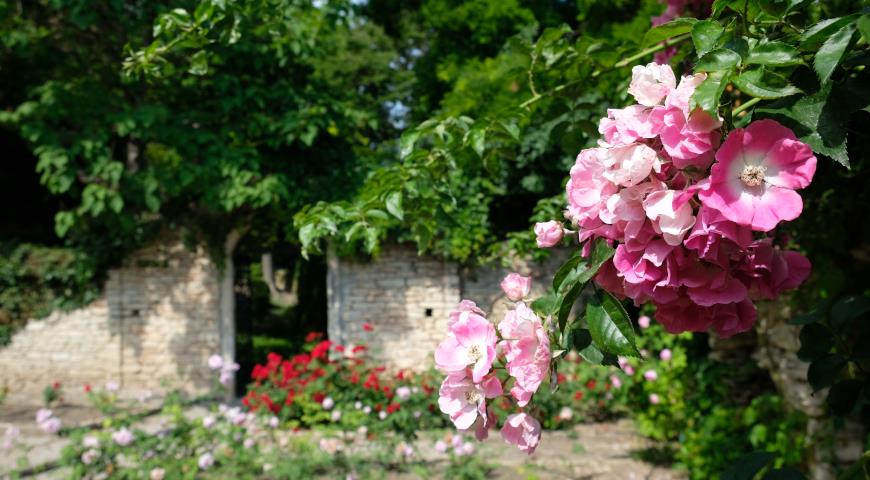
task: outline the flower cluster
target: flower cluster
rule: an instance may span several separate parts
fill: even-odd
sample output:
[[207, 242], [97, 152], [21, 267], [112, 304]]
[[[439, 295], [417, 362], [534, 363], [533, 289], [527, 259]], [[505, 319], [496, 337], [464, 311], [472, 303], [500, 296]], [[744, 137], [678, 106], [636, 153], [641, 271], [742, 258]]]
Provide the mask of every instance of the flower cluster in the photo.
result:
[[40, 429], [49, 434], [56, 434], [60, 431], [62, 424], [61, 420], [56, 416], [52, 410], [44, 408], [40, 408], [36, 413], [35, 420]]
[[723, 337], [750, 329], [756, 316], [752, 299], [773, 298], [785, 290], [797, 287], [809, 275], [810, 262], [798, 253], [776, 248], [770, 233], [779, 222], [796, 219], [802, 211], [801, 196], [795, 191], [809, 185], [817, 163], [809, 146], [797, 140], [793, 132], [773, 120], [760, 120], [730, 132], [720, 146], [722, 121], [697, 108], [690, 108], [690, 97], [705, 78], [704, 74], [684, 76], [678, 82], [669, 65], [634, 66], [629, 91], [639, 104], [609, 110], [598, 126], [603, 137], [597, 147], [580, 151], [567, 184], [568, 207], [566, 216], [580, 228], [579, 241], [601, 238], [618, 244], [613, 261], [604, 265], [595, 280], [607, 290], [640, 304], [651, 302], [657, 306], [656, 319], [671, 332], [714, 330]]
[[[463, 299], [448, 320], [449, 336], [438, 347], [435, 353], [435, 365], [447, 374], [439, 390], [439, 406], [459, 430], [474, 430], [475, 436], [481, 440], [487, 437], [489, 428], [494, 427], [497, 421], [492, 410], [487, 408], [487, 400], [501, 397], [508, 382], [513, 381], [509, 393], [519, 407], [525, 407], [549, 373], [551, 355], [549, 337], [543, 321], [521, 300], [530, 294], [531, 279], [512, 273], [502, 281], [501, 286], [506, 296], [516, 302], [496, 328], [486, 317], [485, 313], [472, 301]], [[530, 454], [535, 450], [540, 438], [541, 425], [536, 419], [523, 411], [507, 417], [501, 431], [503, 439]], [[493, 366], [497, 362], [503, 366], [504, 375], [500, 378]]]

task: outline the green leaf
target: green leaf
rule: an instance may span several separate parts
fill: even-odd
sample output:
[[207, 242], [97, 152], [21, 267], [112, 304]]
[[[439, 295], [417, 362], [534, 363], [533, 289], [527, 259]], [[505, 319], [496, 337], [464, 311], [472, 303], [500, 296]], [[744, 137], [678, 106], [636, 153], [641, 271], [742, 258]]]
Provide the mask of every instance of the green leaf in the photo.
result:
[[754, 452], [743, 456], [736, 461], [727, 470], [723, 471], [720, 477], [721, 480], [753, 480], [754, 476], [772, 461], [775, 457], [774, 453], [764, 452]]
[[469, 131], [468, 136], [468, 141], [478, 156], [482, 158], [484, 154], [485, 149], [485, 145], [486, 127], [481, 125], [482, 126], [476, 126]]
[[413, 129], [409, 129], [402, 133], [400, 140], [400, 158], [404, 159], [410, 155], [414, 148], [416, 142], [420, 136], [420, 131], [414, 127]]
[[586, 283], [578, 283], [580, 282], [574, 284], [572, 288], [562, 297], [557, 319], [557, 322], [560, 332], [564, 332], [568, 316], [573, 306], [583, 289]]
[[603, 363], [605, 356], [603, 352], [599, 349], [598, 349], [594, 343], [589, 343], [586, 347], [582, 349], [578, 349], [578, 354], [585, 360], [591, 363], [595, 364], [599, 364]]
[[835, 340], [830, 330], [824, 326], [818, 323], [812, 323], [802, 328], [799, 336], [801, 345], [797, 355], [801, 360], [807, 361], [811, 361], [826, 355], [835, 344]]
[[388, 212], [390, 213], [400, 220], [403, 220], [402, 197], [402, 191], [396, 191], [387, 196], [385, 203], [385, 206]]
[[827, 39], [818, 51], [815, 57], [813, 66], [822, 84], [827, 83], [835, 69], [840, 62], [852, 38], [856, 28], [855, 23], [849, 23]]
[[499, 123], [508, 134], [515, 141], [520, 141], [520, 129], [517, 124], [515, 120], [503, 120], [499, 122]]
[[692, 37], [697, 55], [701, 57], [717, 47], [724, 31], [724, 27], [716, 21], [708, 20], [696, 22], [692, 28]]
[[815, 392], [831, 384], [846, 365], [846, 360], [838, 354], [829, 354], [814, 361], [809, 365], [807, 376], [809, 382]]
[[306, 224], [300, 228], [299, 233], [299, 239], [303, 246], [311, 245], [315, 232], [315, 228], [314, 224]]
[[655, 27], [649, 30], [644, 37], [641, 43], [641, 47], [644, 48], [667, 39], [690, 32], [697, 21], [697, 19], [690, 17], [683, 17]]
[[814, 51], [834, 33], [840, 30], [846, 25], [853, 22], [858, 18], [859, 14], [854, 14], [847, 16], [824, 20], [814, 25], [805, 31], [801, 36], [801, 41], [799, 48], [805, 51]]
[[741, 64], [741, 58], [738, 53], [726, 48], [718, 48], [701, 57], [695, 66], [695, 71], [704, 72], [711, 72], [729, 70]]
[[870, 42], [870, 14], [865, 14], [860, 17], [856, 22], [857, 28], [863, 38], [866, 42]]
[[581, 328], [571, 330], [572, 334], [572, 346], [575, 350], [579, 352], [585, 349], [591, 345], [592, 341], [591, 334], [588, 329]]
[[553, 314], [560, 304], [559, 299], [555, 294], [551, 292], [537, 299], [531, 303], [531, 308], [540, 316], [544, 318]]
[[733, 70], [713, 72], [709, 73], [707, 77], [702, 84], [697, 87], [691, 98], [692, 108], [699, 107], [715, 118], [718, 117], [718, 110], [720, 99], [729, 80]]
[[853, 296], [841, 300], [836, 303], [831, 310], [831, 314], [830, 318], [832, 327], [837, 331], [847, 331], [847, 327], [850, 320], [861, 316], [870, 311], [870, 297], [866, 296]]
[[852, 412], [858, 400], [859, 395], [863, 386], [863, 381], [855, 379], [850, 379], [833, 384], [829, 392], [826, 400], [833, 414], [840, 416], [845, 416]]
[[755, 109], [756, 115], [777, 120], [794, 131], [800, 140], [806, 143], [818, 154], [826, 155], [845, 166], [850, 166], [846, 146], [846, 122], [849, 110], [845, 101], [841, 100], [832, 88], [833, 85], [829, 83], [819, 91], [811, 95], [798, 98], [791, 97], [769, 107]]
[[582, 260], [580, 249], [577, 249], [559, 268], [553, 278], [552, 284], [554, 291], [558, 291], [563, 281], [579, 264]]
[[204, 50], [200, 50], [195, 54], [191, 57], [188, 72], [193, 75], [200, 76], [204, 75], [208, 73], [208, 53]]
[[801, 93], [801, 90], [791, 84], [783, 77], [775, 73], [762, 68], [759, 68], [751, 70], [745, 71], [733, 80], [734, 85], [742, 91], [757, 98], [768, 99], [775, 99]]
[[595, 296], [588, 300], [586, 308], [586, 317], [594, 343], [603, 351], [612, 353], [616, 355], [622, 355], [639, 357], [640, 354], [635, 345], [635, 333], [631, 322], [621, 303], [607, 291], [598, 290]]
[[761, 42], [751, 49], [745, 62], [747, 64], [754, 64], [780, 66], [796, 65], [803, 63], [800, 57], [798, 50], [792, 46], [782, 42], [776, 41], [770, 41], [766, 42]]
[[790, 467], [783, 467], [785, 468], [776, 469], [769, 471], [763, 478], [763, 480], [806, 480], [806, 477], [798, 470], [794, 468]]

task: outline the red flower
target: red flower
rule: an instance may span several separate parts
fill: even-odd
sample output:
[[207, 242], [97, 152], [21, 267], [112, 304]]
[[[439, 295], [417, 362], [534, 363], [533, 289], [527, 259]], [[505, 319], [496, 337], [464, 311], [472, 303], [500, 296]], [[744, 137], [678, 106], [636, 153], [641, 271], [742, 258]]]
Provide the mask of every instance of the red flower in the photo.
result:
[[360, 379], [359, 374], [358, 372], [353, 372], [350, 377], [350, 382], [353, 384], [358, 384]]
[[374, 326], [371, 324], [367, 322], [362, 324], [364, 331], [369, 332], [373, 331], [374, 330]]
[[382, 409], [383, 408], [381, 404], [379, 403], [378, 403], [374, 406], [374, 410], [380, 412]]
[[261, 365], [255, 365], [252, 371], [251, 376], [255, 381], [262, 381], [267, 379], [270, 373], [268, 368]]
[[566, 381], [566, 377], [565, 375], [561, 373], [557, 373], [557, 384], [561, 384], [565, 382]]
[[345, 347], [342, 345], [337, 345], [334, 347], [335, 351], [339, 352], [343, 352], [345, 351]]
[[322, 338], [323, 334], [320, 332], [309, 332], [305, 338], [305, 342], [308, 343], [316, 341]]
[[278, 353], [270, 352], [267, 356], [267, 366], [271, 369], [276, 369], [278, 365], [282, 362], [282, 357]]
[[324, 340], [314, 347], [311, 352], [311, 358], [325, 358], [328, 352], [332, 342], [328, 340]]
[[55, 381], [52, 386], [53, 389], [57, 391], [58, 390], [62, 387], [61, 386], [60, 382], [56, 381]]
[[311, 358], [309, 355], [305, 354], [297, 354], [292, 358], [292, 362], [297, 365], [306, 365], [311, 362]]
[[584, 395], [582, 391], [576, 391], [574, 395], [574, 400], [578, 401], [582, 399]]
[[280, 410], [280, 407], [276, 406], [268, 394], [264, 394], [260, 397], [262, 401], [271, 412], [276, 413]]
[[325, 394], [321, 392], [315, 392], [312, 396], [313, 401], [317, 403], [321, 403], [324, 399], [325, 398]]
[[590, 379], [590, 380], [586, 382], [586, 388], [592, 390], [590, 389], [594, 389], [596, 387], [597, 383], [595, 379]]
[[391, 414], [399, 410], [401, 406], [397, 403], [393, 403], [387, 406], [387, 414]]
[[92, 389], [91, 385], [86, 383], [85, 385], [84, 383], [84, 391], [85, 393], [89, 393], [93, 390]]
[[352, 353], [358, 353], [366, 350], [366, 347], [363, 345], [357, 345], [352, 349]]
[[403, 370], [399, 370], [396, 375], [396, 378], [399, 380], [404, 380], [405, 376], [405, 374]]

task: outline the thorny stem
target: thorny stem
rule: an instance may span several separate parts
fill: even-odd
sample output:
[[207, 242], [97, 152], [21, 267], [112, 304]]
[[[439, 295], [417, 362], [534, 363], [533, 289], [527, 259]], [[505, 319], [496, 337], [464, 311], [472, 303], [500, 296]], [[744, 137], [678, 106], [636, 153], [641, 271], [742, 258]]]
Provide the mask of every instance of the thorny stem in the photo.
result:
[[521, 104], [519, 108], [526, 108], [546, 97], [559, 92], [573, 85], [599, 76], [603, 73], [607, 72], [627, 66], [635, 61], [648, 55], [657, 52], [682, 41], [690, 37], [690, 34], [684, 34], [666, 40], [654, 46], [648, 48], [636, 54], [626, 58], [615, 64], [610, 68], [605, 70], [596, 70], [587, 78], [576, 79], [556, 87], [544, 93], [538, 93]]
[[733, 117], [738, 115], [744, 111], [760, 102], [762, 98], [756, 98], [751, 99], [737, 107], [733, 109], [732, 113]]

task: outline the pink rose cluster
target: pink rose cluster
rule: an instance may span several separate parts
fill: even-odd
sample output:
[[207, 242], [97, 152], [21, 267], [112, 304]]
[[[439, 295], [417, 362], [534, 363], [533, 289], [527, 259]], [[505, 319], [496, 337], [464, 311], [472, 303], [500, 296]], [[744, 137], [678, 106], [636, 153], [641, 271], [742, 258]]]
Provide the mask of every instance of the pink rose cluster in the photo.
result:
[[567, 189], [568, 205], [566, 216], [579, 227], [580, 242], [600, 237], [617, 244], [613, 261], [604, 264], [595, 281], [608, 291], [639, 304], [651, 302], [657, 306], [656, 318], [670, 332], [715, 330], [723, 338], [750, 329], [757, 315], [752, 299], [770, 299], [801, 284], [809, 276], [810, 262], [798, 252], [783, 250], [774, 245], [771, 231], [781, 222], [796, 219], [802, 211], [802, 199], [796, 191], [810, 185], [817, 163], [809, 146], [797, 140], [792, 131], [772, 120], [760, 120], [730, 132], [722, 143], [721, 120], [689, 105], [693, 92], [705, 78], [703, 73], [676, 78], [669, 65], [634, 66], [629, 91], [639, 103], [622, 109], [611, 109], [599, 123], [600, 146], [581, 151], [571, 171]]
[[522, 300], [530, 294], [531, 279], [510, 273], [501, 284], [506, 296], [515, 302], [497, 327], [486, 318], [486, 313], [470, 300], [463, 300], [451, 314], [448, 323], [448, 338], [439, 345], [435, 353], [435, 365], [447, 374], [439, 392], [439, 406], [459, 430], [473, 430], [479, 440], [487, 438], [489, 428], [494, 428], [498, 420], [487, 406], [487, 400], [506, 395], [504, 391], [511, 382], [509, 393], [520, 410], [505, 419], [501, 432], [503, 439], [529, 454], [533, 453], [540, 440], [541, 425], [534, 417], [522, 411], [549, 374], [551, 354], [549, 337], [544, 323]]

